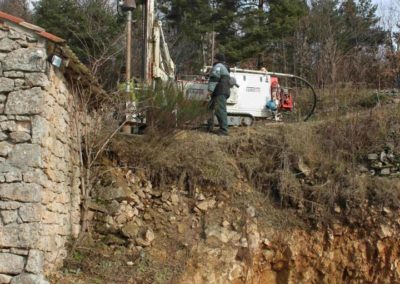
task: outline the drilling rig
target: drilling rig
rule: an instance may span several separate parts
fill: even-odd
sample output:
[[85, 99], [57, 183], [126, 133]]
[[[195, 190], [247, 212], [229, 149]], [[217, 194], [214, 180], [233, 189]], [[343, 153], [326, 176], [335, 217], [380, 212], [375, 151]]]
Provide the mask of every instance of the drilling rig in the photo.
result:
[[[252, 70], [236, 68], [231, 68], [231, 76], [238, 83], [231, 88], [231, 96], [227, 101], [228, 123], [235, 126], [242, 125], [250, 126], [257, 119], [272, 118], [279, 121], [300, 120], [308, 120], [315, 110], [317, 99], [316, 93], [312, 85], [305, 79], [292, 74], [269, 72], [265, 70]], [[154, 9], [154, 0], [146, 0], [142, 3], [144, 35], [143, 34], [142, 75], [143, 83], [148, 86], [152, 86], [155, 80], [170, 81], [175, 81], [175, 65], [171, 58], [160, 21], [155, 20]], [[184, 90], [187, 98], [197, 100], [208, 100], [207, 92], [207, 73], [212, 67], [206, 65], [196, 80], [177, 80], [178, 85]], [[130, 74], [130, 43], [132, 15], [132, 10], [136, 8], [135, 0], [118, 1], [122, 11], [127, 11], [127, 62], [127, 75]], [[296, 88], [290, 87], [282, 87], [278, 81], [283, 79], [285, 81], [291, 80], [296, 83]], [[299, 92], [298, 82], [309, 90], [307, 92]], [[271, 101], [275, 106], [274, 110], [270, 106]]]
[[[142, 59], [141, 76], [144, 84], [150, 86], [155, 79], [159, 79], [163, 81], [174, 80], [175, 76], [175, 65], [170, 56], [169, 50], [165, 40], [161, 21], [155, 20], [154, 11], [154, 0], [145, 0], [137, 3], [143, 5], [142, 25], [144, 31], [142, 39], [143, 50], [142, 53]], [[126, 61], [126, 72], [128, 80], [131, 78], [131, 51], [132, 17], [132, 13], [136, 8], [136, 4], [135, 0], [122, 0], [118, 2], [119, 12], [126, 13], [127, 22]]]

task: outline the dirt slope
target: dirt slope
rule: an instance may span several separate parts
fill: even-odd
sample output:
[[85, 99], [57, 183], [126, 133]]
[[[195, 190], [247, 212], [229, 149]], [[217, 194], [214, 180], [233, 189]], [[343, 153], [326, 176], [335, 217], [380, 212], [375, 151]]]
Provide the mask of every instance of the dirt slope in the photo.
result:
[[260, 122], [254, 127], [233, 129], [230, 137], [221, 137], [199, 131], [180, 131], [166, 136], [116, 137], [103, 160], [104, 173], [96, 188], [91, 207], [92, 235], [72, 251], [62, 272], [52, 277], [54, 283], [364, 283], [400, 283], [399, 243], [400, 157], [400, 109], [396, 106], [376, 109], [342, 118], [295, 124], [267, 124]]

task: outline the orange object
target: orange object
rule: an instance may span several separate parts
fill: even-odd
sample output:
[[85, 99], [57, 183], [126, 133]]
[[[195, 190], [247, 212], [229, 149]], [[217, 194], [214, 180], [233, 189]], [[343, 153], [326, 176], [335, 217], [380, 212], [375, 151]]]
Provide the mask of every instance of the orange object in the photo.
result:
[[274, 88], [278, 87], [279, 84], [278, 79], [277, 77], [271, 77], [271, 88]]
[[280, 108], [284, 110], [292, 111], [293, 109], [293, 96], [289, 94], [283, 94], [281, 97], [280, 104]]

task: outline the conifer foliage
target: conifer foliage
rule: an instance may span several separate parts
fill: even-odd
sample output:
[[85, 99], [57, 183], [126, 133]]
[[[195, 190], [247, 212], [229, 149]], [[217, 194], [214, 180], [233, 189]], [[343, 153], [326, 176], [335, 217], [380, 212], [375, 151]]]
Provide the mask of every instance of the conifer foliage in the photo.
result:
[[[371, 0], [157, 0], [156, 4], [156, 14], [158, 19], [162, 21], [172, 57], [177, 66], [178, 74], [197, 74], [203, 65], [211, 65], [213, 50], [225, 53], [228, 63], [232, 66], [251, 68], [267, 67], [268, 70], [297, 74], [308, 78], [322, 87], [342, 82], [374, 82], [374, 70], [382, 69], [382, 65], [388, 64], [383, 56], [379, 57], [383, 50], [393, 50], [393, 44], [388, 44], [387, 32], [380, 26], [376, 7]], [[34, 11], [34, 18], [37, 24], [66, 39], [82, 61], [92, 66], [94, 70], [99, 70], [98, 65], [108, 60], [121, 60], [123, 56], [124, 19], [116, 14], [116, 1], [108, 0], [37, 0]], [[138, 21], [133, 30], [140, 31], [141, 14], [141, 2], [137, 0], [138, 8], [134, 18]], [[137, 32], [134, 36], [134, 42], [138, 42], [142, 39]], [[105, 80], [110, 77], [106, 74]]]

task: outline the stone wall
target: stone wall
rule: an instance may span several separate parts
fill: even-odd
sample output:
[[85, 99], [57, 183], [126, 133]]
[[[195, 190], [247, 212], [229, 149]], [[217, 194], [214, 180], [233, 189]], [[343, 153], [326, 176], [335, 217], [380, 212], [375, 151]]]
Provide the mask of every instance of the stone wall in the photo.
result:
[[77, 136], [74, 98], [69, 91], [61, 72], [53, 68], [46, 60], [48, 42], [36, 35], [18, 26], [0, 24], [0, 283], [46, 283], [42, 275], [59, 266], [66, 255], [65, 245], [70, 236], [76, 237], [79, 231], [80, 212], [79, 153]]

